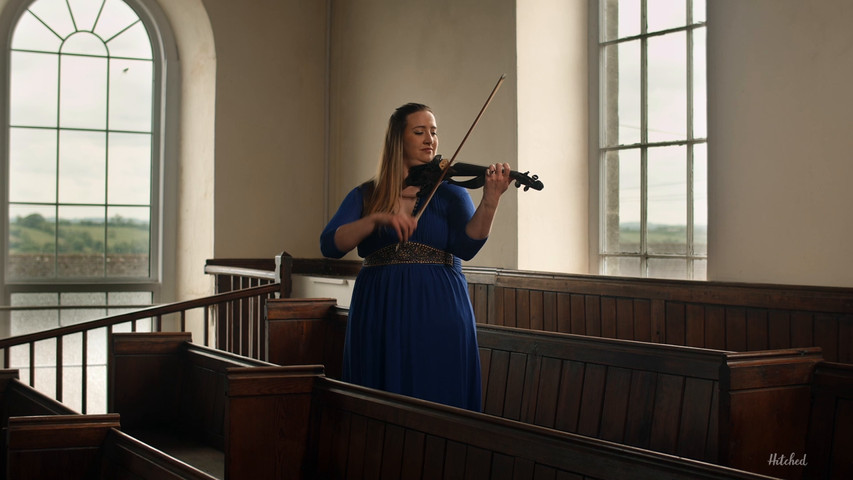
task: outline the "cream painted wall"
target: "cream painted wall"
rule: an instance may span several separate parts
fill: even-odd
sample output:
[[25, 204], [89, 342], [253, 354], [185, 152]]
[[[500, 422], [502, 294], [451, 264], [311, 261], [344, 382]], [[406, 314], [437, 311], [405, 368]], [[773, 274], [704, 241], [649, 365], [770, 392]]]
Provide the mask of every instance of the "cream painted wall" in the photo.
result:
[[201, 0], [174, 2], [159, 0], [161, 8], [171, 24], [178, 50], [179, 64], [167, 65], [167, 68], [177, 68], [181, 70], [180, 105], [178, 118], [180, 142], [177, 151], [179, 165], [176, 169], [178, 177], [176, 218], [173, 219], [176, 231], [166, 228], [162, 235], [174, 237], [175, 284], [174, 299], [181, 300], [209, 295], [212, 291], [212, 279], [202, 274], [205, 260], [213, 257], [213, 203], [214, 153], [213, 146], [215, 118], [215, 83], [216, 61], [213, 33]]
[[279, 0], [254, 0], [248, 3], [229, 0], [204, 0], [216, 43], [215, 156], [214, 203], [214, 254], [217, 258], [240, 257], [272, 257], [283, 250], [300, 257], [318, 256], [318, 238], [324, 222], [322, 185], [324, 181], [327, 11], [325, 1]]
[[519, 193], [518, 230], [518, 269], [587, 274], [589, 270], [589, 212], [588, 122], [587, 27], [588, 17], [587, 2], [556, 0], [530, 0], [517, 2], [518, 92], [518, 168], [539, 175], [546, 187], [540, 192], [531, 191]]
[[709, 254], [708, 277], [712, 280], [841, 286], [853, 287], [853, 256], [849, 255], [853, 229], [853, 189], [850, 184], [853, 177], [853, 136], [850, 131], [850, 118], [853, 107], [853, 32], [853, 4], [847, 0], [804, 2], [800, 0], [716, 0], [708, 3], [709, 139]]
[[[394, 108], [411, 101], [426, 103], [435, 111], [439, 128], [439, 153], [447, 158], [451, 157], [502, 73], [507, 75], [506, 81], [457, 157], [457, 161], [483, 165], [499, 161], [517, 165], [516, 106], [515, 2], [511, 0], [484, 2], [480, 0], [437, 0], [432, 2], [388, 0], [363, 0], [356, 2], [333, 2], [330, 109], [331, 137], [329, 217], [349, 190], [374, 175], [388, 119]], [[470, 264], [513, 268], [517, 266], [518, 240], [516, 234], [518, 208], [516, 191], [503, 196], [490, 240]], [[476, 204], [479, 200], [479, 191], [471, 191]]]

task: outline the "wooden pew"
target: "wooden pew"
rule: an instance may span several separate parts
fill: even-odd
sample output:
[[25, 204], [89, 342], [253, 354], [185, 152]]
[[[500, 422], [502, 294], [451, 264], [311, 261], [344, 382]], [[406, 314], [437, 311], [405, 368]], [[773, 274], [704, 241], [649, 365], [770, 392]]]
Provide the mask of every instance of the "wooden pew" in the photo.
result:
[[2, 435], [0, 435], [0, 478], [6, 478], [6, 434], [10, 418], [21, 416], [46, 415], [79, 415], [78, 413], [52, 398], [45, 395], [19, 380], [19, 371], [15, 369], [0, 370], [0, 428], [2, 428]]
[[783, 478], [800, 478], [803, 467], [767, 465], [771, 454], [804, 454], [810, 404], [811, 373], [821, 358], [818, 348], [754, 352], [732, 352], [563, 334], [481, 325], [478, 331], [484, 381], [484, 412], [524, 422]]
[[[552, 273], [465, 266], [463, 270], [478, 323], [576, 334], [733, 351], [756, 351], [817, 346], [822, 348], [826, 361], [853, 364], [853, 288], [675, 280]], [[349, 260], [290, 258], [285, 252], [286, 266], [281, 272], [282, 285], [290, 284], [290, 275], [354, 278], [362, 263]], [[240, 266], [251, 266], [253, 261], [243, 260]]]
[[849, 479], [853, 477], [853, 365], [830, 363], [820, 363], [814, 371], [813, 398], [808, 435], [808, 464], [805, 470], [804, 479]]
[[10, 418], [7, 434], [8, 447], [7, 456], [8, 461], [6, 473], [11, 479], [50, 480], [61, 478], [67, 480], [109, 479], [124, 478], [160, 480], [213, 480], [214, 478], [147, 445], [121, 432], [119, 416], [115, 414], [100, 415], [73, 415], [16, 417]]
[[232, 453], [228, 460], [243, 467], [238, 476], [230, 469], [228, 478], [316, 478], [320, 479], [401, 478], [502, 478], [553, 479], [557, 478], [634, 479], [755, 479], [768, 477], [513, 421], [347, 384], [323, 376], [321, 366], [296, 366], [270, 369], [232, 369], [229, 378], [229, 440], [242, 445], [241, 451]]
[[109, 380], [108, 403], [109, 411], [121, 414], [122, 431], [220, 479], [224, 475], [226, 460], [225, 438], [226, 412], [226, 377], [228, 368], [270, 366], [268, 363], [193, 344], [189, 333], [115, 333], [110, 337], [108, 375]]
[[[796, 452], [798, 459], [813, 449], [807, 435], [811, 405], [812, 372], [821, 360], [820, 349], [812, 348], [757, 352], [735, 352], [599, 338], [479, 324], [478, 331], [483, 372], [484, 412], [505, 418], [691, 458], [796, 479], [803, 473], [802, 465], [768, 465], [770, 455]], [[275, 300], [267, 304], [268, 321], [288, 321], [288, 331], [302, 333], [297, 343], [313, 346], [306, 359], [326, 358], [340, 371], [340, 355], [329, 357], [324, 341], [338, 346], [343, 340], [343, 328], [336, 327], [346, 322], [345, 311], [334, 309], [331, 313], [318, 310], [312, 315], [288, 313], [295, 303]], [[822, 429], [845, 425], [843, 413], [833, 414], [825, 408]], [[828, 465], [809, 452], [811, 468], [821, 471]], [[290, 346], [289, 364], [303, 364]], [[320, 327], [323, 322], [335, 322], [336, 328]], [[853, 379], [839, 382], [851, 387]], [[316, 307], [330, 302], [319, 300]], [[271, 345], [271, 355], [278, 349]]]
[[479, 323], [602, 337], [691, 346], [732, 351], [754, 351], [819, 346], [826, 361], [853, 364], [853, 288], [712, 282], [543, 273], [471, 267], [464, 270], [476, 317]]
[[268, 362], [279, 365], [320, 364], [325, 365], [326, 375], [340, 379], [342, 355], [346, 330], [346, 312], [336, 308], [336, 300], [328, 298], [308, 299], [277, 299], [267, 302], [265, 319], [266, 323]]

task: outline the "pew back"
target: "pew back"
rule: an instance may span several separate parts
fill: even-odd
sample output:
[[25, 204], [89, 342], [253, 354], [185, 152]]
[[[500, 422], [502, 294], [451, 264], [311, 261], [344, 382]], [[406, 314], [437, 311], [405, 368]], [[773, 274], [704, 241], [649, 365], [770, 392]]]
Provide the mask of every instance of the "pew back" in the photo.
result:
[[[774, 453], [805, 452], [806, 431], [810, 401], [811, 372], [821, 357], [817, 347], [757, 352], [735, 352], [538, 331], [490, 325], [477, 326], [483, 376], [483, 412], [500, 417], [661, 452], [776, 475], [800, 475], [802, 467], [768, 465], [768, 457]], [[269, 322], [287, 319], [289, 331], [300, 332], [299, 343], [313, 346], [309, 359], [328, 358], [339, 370], [340, 354], [330, 359], [322, 342], [338, 345], [345, 330], [318, 326], [324, 322], [345, 323], [345, 312], [335, 310], [331, 317], [320, 310], [311, 315], [286, 313], [298, 303], [275, 300], [268, 305]], [[297, 355], [287, 359], [293, 365], [301, 363]], [[271, 355], [278, 349], [271, 344]]]
[[[255, 404], [255, 417], [229, 423], [229, 438], [237, 443], [255, 438], [242, 452], [232, 453], [231, 461], [242, 463], [241, 477], [348, 479], [373, 478], [500, 478], [657, 479], [768, 478], [759, 475], [531, 425], [351, 385], [324, 377], [318, 366], [294, 366], [275, 369], [235, 369], [230, 372], [229, 411], [235, 408], [248, 413], [247, 404]], [[259, 411], [276, 413], [260, 418], [256, 415]], [[236, 479], [236, 470], [229, 469], [230, 477]], [[253, 451], [255, 461], [248, 463]]]
[[853, 365], [829, 363], [822, 363], [817, 366], [814, 373], [813, 399], [808, 434], [808, 464], [805, 470], [804, 478], [811, 479], [827, 478], [838, 479], [846, 479], [853, 478], [853, 417]]
[[[804, 451], [807, 425], [803, 412], [809, 409], [810, 373], [820, 358], [819, 348], [742, 353], [610, 339], [482, 325], [478, 329], [484, 388], [483, 412], [533, 424], [657, 451], [774, 475], [794, 471], [767, 465], [768, 456], [776, 452]], [[767, 421], [775, 417], [792, 418], [790, 422]]]
[[8, 478], [24, 478], [32, 480], [61, 478], [69, 480], [129, 478], [159, 480], [176, 480], [181, 479], [210, 480], [214, 478], [136, 440], [119, 431], [119, 416], [114, 414], [101, 415], [80, 415], [15, 417], [10, 419], [8, 430]]
[[602, 337], [681, 345], [732, 351], [754, 351], [819, 346], [828, 362], [853, 363], [853, 288], [772, 285], [558, 274], [466, 267], [465, 272], [476, 317], [479, 323]]
[[116, 333], [111, 336], [109, 359], [108, 410], [121, 414], [123, 430], [135, 437], [180, 459], [193, 458], [192, 462], [203, 470], [219, 475], [225, 468], [227, 373], [230, 368], [271, 366], [269, 363], [193, 344], [189, 333], [156, 333]]

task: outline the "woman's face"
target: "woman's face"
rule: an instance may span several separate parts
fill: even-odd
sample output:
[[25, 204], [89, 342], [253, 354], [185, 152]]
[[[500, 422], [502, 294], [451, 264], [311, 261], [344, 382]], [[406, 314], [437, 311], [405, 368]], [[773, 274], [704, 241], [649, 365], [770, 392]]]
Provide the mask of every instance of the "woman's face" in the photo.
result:
[[412, 113], [407, 116], [407, 123], [403, 135], [403, 161], [406, 168], [410, 168], [423, 163], [428, 163], [432, 160], [436, 153], [438, 144], [437, 125], [433, 114], [425, 110]]

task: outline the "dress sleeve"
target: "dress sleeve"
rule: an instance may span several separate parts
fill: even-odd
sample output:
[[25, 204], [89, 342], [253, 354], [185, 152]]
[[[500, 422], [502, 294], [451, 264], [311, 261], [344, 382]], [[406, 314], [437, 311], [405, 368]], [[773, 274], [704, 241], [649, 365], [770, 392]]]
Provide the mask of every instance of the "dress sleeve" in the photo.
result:
[[483, 239], [473, 239], [467, 235], [466, 228], [475, 211], [475, 207], [471, 198], [467, 191], [462, 187], [454, 185], [445, 184], [451, 199], [448, 211], [448, 221], [450, 232], [450, 238], [449, 251], [456, 256], [465, 261], [472, 259], [479, 251], [486, 242], [487, 238]]
[[338, 210], [326, 226], [320, 236], [320, 245], [322, 254], [326, 257], [333, 258], [341, 258], [349, 252], [342, 252], [336, 247], [334, 239], [336, 231], [339, 227], [357, 220], [361, 218], [363, 209], [363, 197], [361, 189], [357, 187], [350, 191], [341, 204]]

